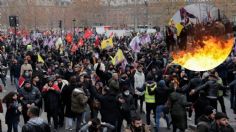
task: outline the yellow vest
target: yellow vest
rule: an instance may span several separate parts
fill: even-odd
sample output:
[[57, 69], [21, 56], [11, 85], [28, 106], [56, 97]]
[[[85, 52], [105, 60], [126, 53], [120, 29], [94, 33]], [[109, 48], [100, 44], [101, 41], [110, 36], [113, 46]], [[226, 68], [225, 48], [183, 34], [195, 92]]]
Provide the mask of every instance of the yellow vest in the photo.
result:
[[146, 84], [145, 97], [145, 102], [148, 103], [155, 103], [155, 93], [154, 95], [150, 95], [148, 91], [148, 88], [151, 87], [151, 91], [154, 91], [155, 90], [157, 86], [156, 87], [156, 83], [152, 84], [154, 83], [150, 84]]

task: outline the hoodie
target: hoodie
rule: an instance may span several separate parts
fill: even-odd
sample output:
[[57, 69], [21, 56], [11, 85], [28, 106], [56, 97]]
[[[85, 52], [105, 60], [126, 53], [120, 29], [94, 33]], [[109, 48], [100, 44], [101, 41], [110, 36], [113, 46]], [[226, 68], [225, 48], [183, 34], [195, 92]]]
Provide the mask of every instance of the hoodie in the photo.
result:
[[87, 105], [88, 97], [87, 97], [82, 89], [75, 88], [72, 93], [71, 100], [71, 110], [76, 113], [81, 113], [85, 111]]
[[166, 101], [167, 102], [170, 92], [171, 94], [171, 89], [167, 87], [165, 81], [164, 80], [160, 80], [158, 84], [158, 86], [156, 92], [156, 101], [157, 105], [165, 105]]

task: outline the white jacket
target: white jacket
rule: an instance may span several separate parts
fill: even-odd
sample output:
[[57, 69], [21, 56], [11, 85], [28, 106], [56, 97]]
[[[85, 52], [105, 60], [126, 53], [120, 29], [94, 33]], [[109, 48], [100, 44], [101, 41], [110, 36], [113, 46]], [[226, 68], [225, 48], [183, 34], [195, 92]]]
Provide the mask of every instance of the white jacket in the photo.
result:
[[144, 90], [143, 92], [139, 92], [137, 89], [137, 87], [140, 88], [142, 88], [145, 82], [145, 76], [143, 72], [141, 72], [141, 73], [136, 70], [134, 77], [134, 84], [135, 94], [138, 95], [142, 96], [144, 94]]

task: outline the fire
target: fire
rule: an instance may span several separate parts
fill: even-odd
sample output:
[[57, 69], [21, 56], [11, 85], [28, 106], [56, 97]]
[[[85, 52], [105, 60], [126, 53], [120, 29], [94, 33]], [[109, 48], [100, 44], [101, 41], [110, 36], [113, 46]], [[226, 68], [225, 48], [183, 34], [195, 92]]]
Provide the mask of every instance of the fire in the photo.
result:
[[173, 63], [176, 63], [187, 69], [195, 71], [203, 71], [210, 70], [216, 67], [225, 61], [230, 53], [234, 44], [234, 38], [225, 39], [221, 38], [221, 39], [214, 37], [210, 36], [203, 39], [202, 43], [201, 41], [202, 46], [199, 46], [199, 44], [196, 45], [196, 41], [194, 44], [196, 46], [191, 46], [193, 47], [192, 49], [188, 48], [184, 52], [183, 50], [172, 53], [173, 59], [174, 59]]

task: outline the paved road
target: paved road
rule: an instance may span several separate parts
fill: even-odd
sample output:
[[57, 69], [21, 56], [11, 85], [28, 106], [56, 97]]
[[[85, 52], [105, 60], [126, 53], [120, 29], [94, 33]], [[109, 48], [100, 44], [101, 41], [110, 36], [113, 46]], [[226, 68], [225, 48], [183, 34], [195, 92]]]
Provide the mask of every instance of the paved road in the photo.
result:
[[[234, 114], [233, 113], [231, 109], [230, 108], [230, 102], [228, 97], [225, 97], [225, 102], [227, 113], [230, 119], [229, 118], [230, 122], [230, 123], [236, 131], [236, 115]], [[0, 98], [3, 98], [4, 95], [11, 91], [14, 91], [15, 89], [14, 85], [11, 85], [9, 77], [9, 74], [7, 77], [7, 84], [6, 91], [2, 93], [0, 93]], [[3, 132], [6, 132], [7, 130], [7, 126], [5, 124], [5, 116], [6, 108], [4, 104], [4, 113], [2, 114], [0, 114], [0, 117], [2, 121], [2, 124]], [[20, 120], [19, 127], [19, 132], [21, 132], [21, 128], [23, 125], [23, 120], [22, 115]], [[162, 128], [161, 127], [160, 132], [170, 132], [173, 130], [167, 130], [166, 128]], [[47, 117], [46, 119], [46, 113], [44, 112], [42, 112], [41, 117], [43, 117], [46, 121]], [[63, 128], [62, 128], [57, 131], [59, 132], [63, 132], [67, 131]], [[193, 120], [194, 120], [192, 117], [192, 121], [188, 120], [188, 125], [191, 124], [193, 124]], [[142, 117], [145, 122], [145, 116], [143, 113]], [[218, 106], [219, 110], [221, 110], [219, 104]], [[153, 125], [154, 121], [152, 118], [152, 123]], [[144, 107], [145, 109], [145, 106]]]

